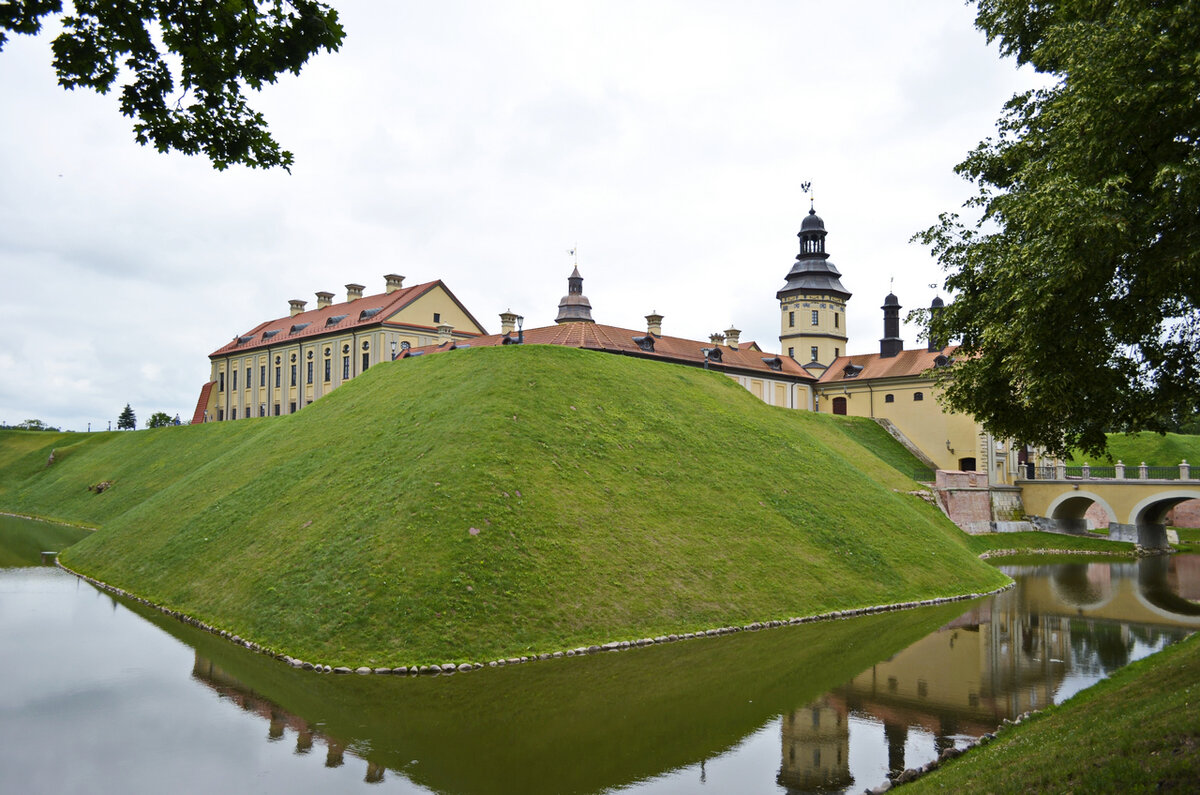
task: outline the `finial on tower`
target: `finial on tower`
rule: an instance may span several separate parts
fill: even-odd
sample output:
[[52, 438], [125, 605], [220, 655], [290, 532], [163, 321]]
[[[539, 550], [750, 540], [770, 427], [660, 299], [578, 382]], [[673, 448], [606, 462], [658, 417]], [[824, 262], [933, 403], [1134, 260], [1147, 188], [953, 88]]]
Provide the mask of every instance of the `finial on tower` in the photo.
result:
[[567, 250], [568, 255], [573, 258], [573, 263], [577, 268], [578, 264], [577, 246]]
[[811, 181], [806, 181], [801, 183], [801, 190], [809, 195], [810, 203], [810, 211], [815, 211], [815, 203], [811, 188], [812, 184]]

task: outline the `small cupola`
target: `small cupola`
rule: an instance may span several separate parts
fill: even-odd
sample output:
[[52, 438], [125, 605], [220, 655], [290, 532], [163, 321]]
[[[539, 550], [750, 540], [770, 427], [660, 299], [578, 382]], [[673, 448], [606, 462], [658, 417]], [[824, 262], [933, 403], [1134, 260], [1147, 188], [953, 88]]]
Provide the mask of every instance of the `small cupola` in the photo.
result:
[[944, 303], [941, 298], [935, 296], [931, 303], [930, 310], [930, 316], [931, 326], [929, 331], [928, 350], [930, 352], [940, 351], [945, 347], [945, 343], [933, 336], [932, 329], [932, 323], [944, 307]]
[[884, 336], [880, 341], [880, 358], [889, 358], [897, 356], [903, 349], [903, 341], [900, 337], [899, 329], [900, 325], [899, 314], [901, 307], [897, 298], [893, 293], [889, 293], [886, 297], [882, 308], [884, 315]]
[[568, 280], [568, 293], [560, 301], [558, 314], [555, 322], [559, 324], [573, 322], [594, 322], [591, 313], [591, 304], [582, 292], [583, 279], [576, 265]]

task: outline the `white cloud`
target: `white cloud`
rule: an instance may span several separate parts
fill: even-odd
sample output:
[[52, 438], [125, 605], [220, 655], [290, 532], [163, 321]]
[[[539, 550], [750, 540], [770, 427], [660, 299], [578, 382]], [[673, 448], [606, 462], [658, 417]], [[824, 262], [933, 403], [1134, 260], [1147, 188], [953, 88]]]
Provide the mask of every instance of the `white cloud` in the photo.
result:
[[113, 97], [63, 91], [53, 82], [48, 37], [12, 39], [0, 55], [0, 88], [11, 123], [0, 129], [0, 276], [0, 419], [35, 417], [74, 428], [102, 426], [130, 401], [141, 416], [160, 410], [187, 417], [208, 374], [207, 353], [265, 319], [285, 314], [287, 300], [357, 282], [382, 290], [382, 273], [399, 272], [413, 282], [440, 278], [494, 331], [497, 313], [511, 307], [531, 326], [551, 323], [571, 265], [566, 249], [576, 246], [597, 320], [638, 328], [652, 308], [666, 315], [666, 332], [702, 338], [733, 323], [769, 349], [777, 346], [778, 312], [774, 297], [797, 251], [795, 235], [808, 205], [797, 186], [812, 179], [831, 254], [853, 296], [848, 317], [852, 351], [873, 350], [881, 333], [880, 305], [891, 280], [905, 307], [928, 304], [941, 277], [927, 253], [907, 240], [971, 192], [951, 170], [991, 130], [1004, 100], [1036, 79], [997, 56], [971, 24], [971, 9], [955, 4], [744, 2], [550, 2], [387, 4], [335, 1], [349, 32], [342, 52], [321, 56], [254, 99], [282, 144], [296, 154], [294, 172], [213, 171], [204, 160], [139, 148]]

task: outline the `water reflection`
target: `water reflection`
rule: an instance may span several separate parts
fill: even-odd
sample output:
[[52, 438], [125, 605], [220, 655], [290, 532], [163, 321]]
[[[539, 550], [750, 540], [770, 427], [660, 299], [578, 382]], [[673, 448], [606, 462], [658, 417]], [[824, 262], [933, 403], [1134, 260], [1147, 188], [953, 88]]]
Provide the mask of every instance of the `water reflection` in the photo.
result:
[[[1196, 625], [1197, 605], [1179, 595], [1197, 592], [1200, 557], [1154, 557], [1131, 563], [1077, 563], [1004, 569], [1018, 582], [1018, 587], [976, 607], [893, 656], [879, 662], [817, 700], [785, 715], [782, 724], [782, 760], [777, 782], [790, 793], [843, 790], [871, 785], [865, 771], [851, 769], [852, 734], [861, 727], [881, 726], [883, 742], [876, 756], [887, 759], [882, 769], [894, 773], [926, 763], [948, 748], [994, 729], [1001, 721], [1060, 701], [1123, 666], [1187, 635]], [[909, 742], [915, 733], [925, 742]]]
[[[635, 791], [644, 795], [661, 792], [859, 791], [882, 782], [888, 771], [916, 766], [1024, 711], [1062, 700], [1122, 664], [1150, 653], [1199, 626], [1200, 558], [1178, 556], [1115, 564], [1095, 563], [1005, 568], [1019, 588], [969, 607], [947, 606], [435, 678], [321, 675], [292, 669], [136, 605], [117, 600], [106, 613], [68, 603], [111, 601], [61, 573], [42, 569], [0, 570], [0, 636], [15, 642], [0, 650], [0, 748], [0, 784], [35, 792], [39, 766], [27, 764], [54, 749], [74, 748], [70, 773], [106, 791], [154, 791], [142, 777], [148, 769], [193, 783], [192, 790], [382, 791], [466, 793]], [[86, 752], [101, 735], [120, 745], [122, 764]], [[172, 714], [171, 732], [156, 731], [151, 715]], [[52, 578], [62, 605], [44, 610]], [[26, 558], [45, 548], [40, 540], [25, 538]], [[55, 623], [75, 611], [75, 623]]]

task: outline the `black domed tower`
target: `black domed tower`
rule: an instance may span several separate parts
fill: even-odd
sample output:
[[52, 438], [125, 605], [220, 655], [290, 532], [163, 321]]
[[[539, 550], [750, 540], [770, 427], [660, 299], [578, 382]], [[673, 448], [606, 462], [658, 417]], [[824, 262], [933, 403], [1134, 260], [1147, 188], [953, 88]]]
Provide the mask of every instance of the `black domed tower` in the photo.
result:
[[846, 304], [851, 295], [840, 282], [840, 273], [825, 251], [826, 230], [821, 218], [812, 209], [803, 220], [799, 234], [800, 251], [786, 278], [786, 285], [777, 292], [781, 313], [781, 330], [780, 341], [782, 350], [815, 374], [822, 372], [846, 351], [847, 334], [846, 323]]

